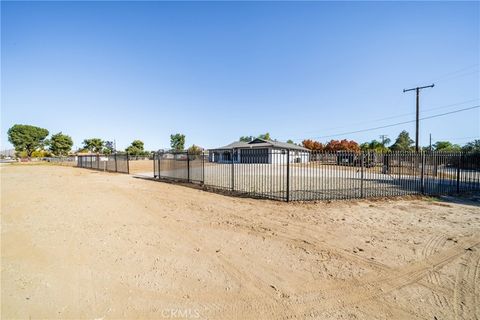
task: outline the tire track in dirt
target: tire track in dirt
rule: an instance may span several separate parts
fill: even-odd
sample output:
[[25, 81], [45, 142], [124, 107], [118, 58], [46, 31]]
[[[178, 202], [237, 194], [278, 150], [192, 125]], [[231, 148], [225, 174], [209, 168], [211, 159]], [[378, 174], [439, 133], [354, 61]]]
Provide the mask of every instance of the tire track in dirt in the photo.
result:
[[[326, 249], [329, 255], [345, 259], [348, 261], [352, 260], [376, 271], [385, 273], [389, 272], [392, 268], [384, 264], [358, 255], [345, 250], [336, 248], [326, 243], [320, 238], [309, 236], [306, 234], [318, 234], [319, 231], [307, 225], [292, 223], [292, 221], [279, 218], [276, 216], [270, 220], [262, 219], [266, 223], [274, 221], [279, 223], [275, 227], [275, 237], [281, 238], [287, 241], [291, 241], [297, 243], [302, 250], [304, 246], [308, 246], [312, 251]], [[438, 271], [427, 275], [432, 278], [430, 282], [423, 278], [420, 283], [433, 291], [439, 291], [446, 296], [451, 296], [453, 291], [442, 286]], [[439, 250], [447, 242], [447, 237], [443, 235], [431, 237], [425, 246], [422, 250], [422, 255], [425, 259], [430, 255]], [[322, 230], [324, 237], [330, 240], [336, 237], [327, 231]], [[292, 233], [292, 228], [294, 228], [294, 233], [300, 237], [290, 237], [283, 235], [286, 233]], [[282, 226], [288, 223], [288, 228]], [[260, 234], [264, 237], [269, 235]], [[259, 220], [263, 218], [258, 216]]]
[[[316, 291], [304, 292], [291, 298], [283, 299], [276, 299], [274, 303], [254, 303], [251, 299], [260, 299], [256, 296], [231, 303], [222, 301], [222, 305], [208, 303], [204, 304], [205, 310], [213, 311], [213, 315], [229, 312], [247, 314], [278, 314], [279, 308], [285, 319], [302, 318], [311, 314], [316, 310], [322, 310], [322, 313], [346, 306], [352, 306], [359, 303], [378, 299], [396, 290], [422, 280], [430, 270], [437, 270], [465, 253], [465, 248], [469, 248], [480, 244], [480, 239], [468, 239], [457, 245], [442, 252], [431, 255], [428, 259], [424, 259], [396, 270], [390, 270], [389, 275], [379, 278], [375, 274], [361, 279], [353, 284], [340, 285], [336, 284], [324, 287], [321, 292]], [[396, 308], [405, 316], [410, 312]]]
[[459, 269], [456, 275], [454, 290], [454, 309], [455, 319], [480, 319], [480, 307], [477, 305], [480, 303], [478, 295], [480, 294], [479, 286], [480, 278], [480, 248], [475, 248], [467, 252], [460, 262], [459, 265]]
[[480, 278], [480, 254], [477, 249], [477, 255], [475, 271], [474, 284], [475, 285], [473, 293], [474, 295], [474, 304], [473, 304], [475, 308], [474, 310], [477, 320], [480, 318], [480, 305], [479, 307], [480, 301], [480, 296], [479, 298], [480, 292], [480, 284], [479, 286]]
[[[442, 308], [449, 308], [450, 304], [447, 296], [452, 294], [442, 286], [440, 276], [439, 270], [432, 270], [428, 272], [425, 279], [420, 283], [431, 290], [434, 298], [435, 306]], [[447, 241], [447, 237], [442, 234], [431, 236], [425, 245], [422, 249], [422, 256], [427, 259], [445, 245]]]
[[480, 284], [479, 286], [480, 278], [480, 255], [478, 251], [477, 253], [477, 257], [476, 262], [474, 282], [473, 283], [475, 284], [474, 291], [474, 299], [475, 313], [477, 320], [480, 318], [480, 305], [479, 307], [480, 301], [479, 302], [480, 298], [479, 299], [480, 291]]
[[[331, 290], [332, 294], [324, 296], [324, 299], [320, 302], [317, 296], [310, 303], [316, 304], [326, 300], [331, 300], [327, 305], [335, 305], [337, 301], [342, 301], [341, 306], [350, 305], [375, 299], [401, 288], [419, 281], [432, 269], [436, 270], [447, 264], [459, 256], [464, 254], [466, 248], [480, 245], [480, 239], [467, 239], [459, 245], [451, 248], [440, 253], [430, 256], [428, 260], [419, 261], [397, 270], [392, 270], [390, 275], [381, 279], [375, 280], [375, 276], [366, 277], [361, 280], [362, 284], [357, 284], [353, 286], [342, 288], [341, 293], [336, 290]], [[344, 291], [347, 294], [343, 295]]]
[[[337, 305], [342, 305], [375, 299], [406, 285], [420, 281], [424, 278], [426, 273], [423, 269], [400, 273], [396, 271], [385, 277], [371, 279], [367, 277], [356, 281], [360, 284], [341, 286], [335, 285], [330, 288], [325, 288], [326, 292], [316, 290], [302, 293], [289, 299], [272, 298], [271, 288], [276, 292], [280, 289], [272, 286], [242, 269], [237, 268], [229, 262], [229, 258], [215, 255], [206, 257], [217, 261], [221, 268], [238, 282], [243, 284], [247, 294], [243, 296], [241, 300], [232, 302], [224, 301], [220, 304], [212, 302], [217, 295], [211, 295], [212, 300], [208, 299], [202, 304], [205, 310], [211, 310], [215, 314], [221, 313], [226, 309], [236, 311], [232, 314], [260, 314], [264, 315], [285, 314], [286, 318], [302, 317], [309, 314], [324, 301], [333, 301], [332, 305], [339, 301]], [[319, 236], [306, 236], [308, 230], [315, 235], [320, 231], [305, 225], [293, 224], [291, 220], [276, 219], [272, 221], [271, 217], [256, 216], [254, 221], [243, 216], [235, 226], [262, 237], [274, 238], [287, 243], [294, 243], [316, 251], [320, 249], [327, 250], [328, 254], [350, 261], [354, 261], [373, 269], [387, 273], [391, 273], [390, 268], [380, 263], [372, 261], [344, 250], [333, 247], [325, 243]], [[238, 218], [229, 212], [228, 218]], [[192, 244], [197, 243], [194, 238], [189, 237]], [[443, 265], [442, 263], [436, 263], [433, 269]], [[284, 222], [288, 222], [288, 228], [283, 227]], [[436, 247], [440, 246], [432, 243], [428, 246]], [[226, 218], [218, 216], [220, 222]], [[359, 287], [362, 292], [356, 295]], [[345, 296], [342, 291], [348, 291]], [[329, 237], [327, 233], [322, 237]], [[452, 259], [447, 259], [447, 264]], [[436, 252], [432, 248], [430, 252]], [[209, 294], [203, 298], [208, 298]]]
[[[237, 226], [258, 234], [258, 235], [273, 238], [273, 237], [285, 240], [287, 243], [292, 242], [301, 243], [306, 246], [309, 246], [313, 249], [322, 249], [328, 251], [331, 255], [351, 261], [352, 260], [374, 270], [384, 271], [390, 269], [389, 267], [381, 263], [332, 246], [327, 243], [325, 239], [331, 240], [336, 238], [333, 234], [325, 230], [318, 230], [306, 224], [302, 224], [294, 223], [290, 220], [282, 219], [278, 217], [273, 218], [269, 217], [257, 216], [255, 221], [250, 220], [249, 223], [239, 223]], [[275, 233], [274, 235], [262, 232], [260, 229], [267, 225], [269, 225], [269, 229]], [[323, 233], [323, 237], [311, 236], [307, 234], [318, 234], [321, 232]], [[272, 222], [276, 222], [276, 224], [272, 226]], [[288, 224], [288, 228], [284, 226]]]
[[[280, 307], [284, 319], [302, 318], [315, 313], [323, 314], [345, 306], [353, 306], [359, 303], [366, 303], [384, 296], [389, 293], [419, 281], [431, 270], [439, 269], [465, 253], [466, 249], [480, 245], [480, 238], [470, 238], [442, 252], [431, 255], [428, 259], [421, 260], [396, 270], [391, 270], [388, 276], [380, 278], [375, 275], [368, 276], [353, 284], [326, 286], [321, 292], [316, 291], [306, 292], [291, 298], [281, 300], [277, 299], [274, 303], [252, 303], [250, 299], [244, 299], [230, 303], [222, 301], [222, 305], [205, 303], [206, 310], [213, 311], [213, 316], [227, 312], [235, 314], [239, 312], [250, 314], [277, 314]], [[260, 297], [251, 297], [255, 300]], [[408, 314], [408, 310], [403, 312]]]
[[[442, 241], [440, 237], [436, 239], [431, 239], [424, 250], [427, 254], [423, 262], [426, 266], [418, 269], [407, 266], [406, 271], [399, 270], [385, 278], [370, 277], [359, 279], [355, 285], [324, 287], [322, 291], [305, 292], [291, 299], [277, 298], [273, 297], [268, 283], [236, 267], [230, 263], [228, 257], [219, 256], [214, 254], [207, 254], [207, 258], [216, 261], [221, 268], [239, 283], [243, 284], [246, 291], [242, 296], [241, 300], [236, 300], [234, 296], [216, 303], [212, 301], [218, 300], [218, 293], [214, 292], [204, 296], [200, 304], [202, 309], [212, 315], [223, 315], [227, 312], [232, 315], [262, 315], [262, 318], [278, 318], [280, 314], [286, 319], [304, 318], [324, 309], [323, 305], [331, 305], [330, 309], [344, 305], [348, 305], [379, 298], [390, 292], [412, 283], [420, 281], [433, 270], [437, 270], [458, 256], [458, 252], [454, 252], [444, 260], [436, 257], [436, 249]], [[284, 241], [304, 246], [312, 250], [317, 250], [325, 244], [316, 238], [304, 237], [305, 232], [299, 233], [300, 230], [287, 230], [302, 235], [302, 239], [282, 234], [283, 228], [273, 229], [259, 227], [257, 222], [257, 227], [239, 226], [238, 224], [234, 227], [242, 227], [248, 232], [263, 237], [274, 237]], [[199, 242], [183, 233], [193, 246]], [[391, 269], [385, 266], [380, 267], [375, 263], [375, 270], [380, 268], [389, 273]], [[334, 251], [331, 255], [347, 258], [352, 255], [338, 255]], [[405, 316], [409, 315], [408, 311], [398, 310]], [[274, 236], [267, 230], [274, 230]], [[273, 287], [273, 291], [278, 291], [278, 288]], [[363, 263], [363, 260], [354, 259]], [[366, 265], [370, 265], [369, 260]], [[345, 290], [348, 294], [344, 295]]]
[[[243, 223], [236, 223], [234, 227], [247, 229], [249, 233], [253, 233], [259, 236], [279, 239], [288, 243], [294, 243], [302, 248], [306, 247], [311, 251], [318, 251], [319, 247], [322, 249], [329, 248], [329, 254], [348, 260], [353, 260], [357, 262], [363, 263], [368, 266], [386, 273], [390, 272], [391, 268], [385, 265], [378, 263], [373, 263], [369, 260], [363, 259], [363, 258], [340, 249], [333, 248], [333, 249], [315, 237], [305, 237], [306, 232], [304, 231], [311, 229], [302, 225], [297, 225], [290, 223], [286, 229], [281, 224], [271, 228], [263, 227], [262, 224], [255, 226], [244, 225]], [[433, 247], [427, 251], [429, 252], [435, 253], [437, 248], [439, 248], [444, 239], [440, 237], [434, 241], [431, 240], [427, 247]], [[318, 302], [318, 291], [317, 291], [306, 294], [314, 297], [312, 301], [314, 302]], [[422, 274], [415, 282], [427, 283], [422, 272]], [[350, 287], [340, 286], [342, 287], [335, 286], [337, 290], [350, 290]], [[292, 233], [296, 235], [300, 235], [301, 238], [289, 236], [283, 233]], [[431, 285], [430, 287], [433, 291], [438, 289], [438, 286]], [[373, 280], [370, 283], [373, 287], [377, 281]], [[393, 305], [395, 308], [400, 309], [390, 302], [386, 301], [386, 303]], [[400, 310], [404, 315], [409, 311]], [[449, 294], [448, 290], [443, 290], [445, 294]], [[242, 217], [242, 222], [244, 222], [246, 218]], [[408, 279], [408, 274], [404, 276]], [[433, 269], [439, 268], [438, 265]], [[261, 216], [258, 220], [262, 220]], [[264, 232], [267, 230], [272, 232]], [[415, 273], [411, 274], [415, 277]], [[398, 280], [402, 280], [401, 276]], [[411, 282], [407, 281], [407, 285]], [[362, 285], [365, 287], [369, 285]]]

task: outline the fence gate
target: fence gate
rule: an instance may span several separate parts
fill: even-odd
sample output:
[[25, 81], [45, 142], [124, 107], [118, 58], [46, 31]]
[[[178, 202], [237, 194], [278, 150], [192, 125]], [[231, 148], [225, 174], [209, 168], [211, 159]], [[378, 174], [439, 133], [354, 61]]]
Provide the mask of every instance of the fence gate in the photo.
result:
[[95, 154], [89, 155], [77, 155], [77, 167], [86, 168], [104, 171], [125, 173], [129, 174], [129, 155], [125, 153], [116, 153], [108, 155]]
[[203, 183], [204, 181], [204, 177], [205, 155], [201, 154], [190, 154], [187, 152], [159, 152], [154, 155], [154, 178], [171, 179], [179, 181]]

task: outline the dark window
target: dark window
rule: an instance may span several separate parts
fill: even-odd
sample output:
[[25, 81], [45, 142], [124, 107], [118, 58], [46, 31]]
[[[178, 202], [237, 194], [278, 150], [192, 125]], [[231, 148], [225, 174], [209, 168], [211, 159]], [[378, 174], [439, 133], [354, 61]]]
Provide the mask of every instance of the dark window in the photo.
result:
[[268, 149], [266, 148], [262, 148], [260, 149], [241, 149], [241, 162], [244, 163], [268, 163]]

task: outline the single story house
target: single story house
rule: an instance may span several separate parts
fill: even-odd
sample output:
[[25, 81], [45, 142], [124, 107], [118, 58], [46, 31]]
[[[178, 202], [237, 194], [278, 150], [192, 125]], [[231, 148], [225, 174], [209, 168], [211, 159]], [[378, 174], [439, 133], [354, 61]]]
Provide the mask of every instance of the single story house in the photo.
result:
[[287, 159], [292, 163], [306, 163], [309, 161], [310, 151], [304, 147], [293, 144], [268, 140], [258, 138], [248, 142], [238, 141], [222, 147], [209, 150], [209, 162], [226, 163], [271, 163], [278, 164], [287, 163]]

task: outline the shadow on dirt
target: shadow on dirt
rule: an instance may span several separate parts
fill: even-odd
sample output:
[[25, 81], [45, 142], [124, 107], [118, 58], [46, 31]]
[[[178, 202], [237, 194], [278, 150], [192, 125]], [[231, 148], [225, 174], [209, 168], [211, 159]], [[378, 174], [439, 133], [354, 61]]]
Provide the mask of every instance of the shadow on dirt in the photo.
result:
[[[265, 200], [284, 200], [281, 197], [277, 198], [273, 197], [267, 198], [264, 196], [257, 196], [254, 194], [249, 193], [249, 194], [238, 192], [233, 192], [228, 189], [223, 189], [213, 188], [203, 185], [200, 183], [190, 183], [172, 179], [160, 179], [145, 175], [138, 175], [133, 175], [133, 177], [138, 179], [174, 184], [193, 189], [200, 190], [223, 195], [245, 198], [249, 198]], [[480, 192], [472, 192], [459, 195], [429, 196], [423, 196], [419, 194], [391, 196], [392, 197], [367, 197], [363, 199], [368, 200], [391, 199], [405, 199], [405, 197], [411, 196], [416, 199], [424, 199], [427, 201], [434, 201], [448, 203], [452, 203], [480, 207]], [[327, 200], [322, 200], [306, 201], [311, 203], [320, 202], [331, 202], [332, 200], [325, 199]], [[356, 201], [360, 200], [360, 198], [354, 198], [350, 199], [337, 199], [337, 201], [350, 201], [348, 200]], [[293, 203], [300, 203], [305, 201], [293, 201]]]
[[478, 192], [471, 192], [473, 193], [459, 195], [457, 196], [441, 196], [437, 197], [438, 200], [442, 202], [452, 203], [471, 206], [480, 207], [480, 193]]

